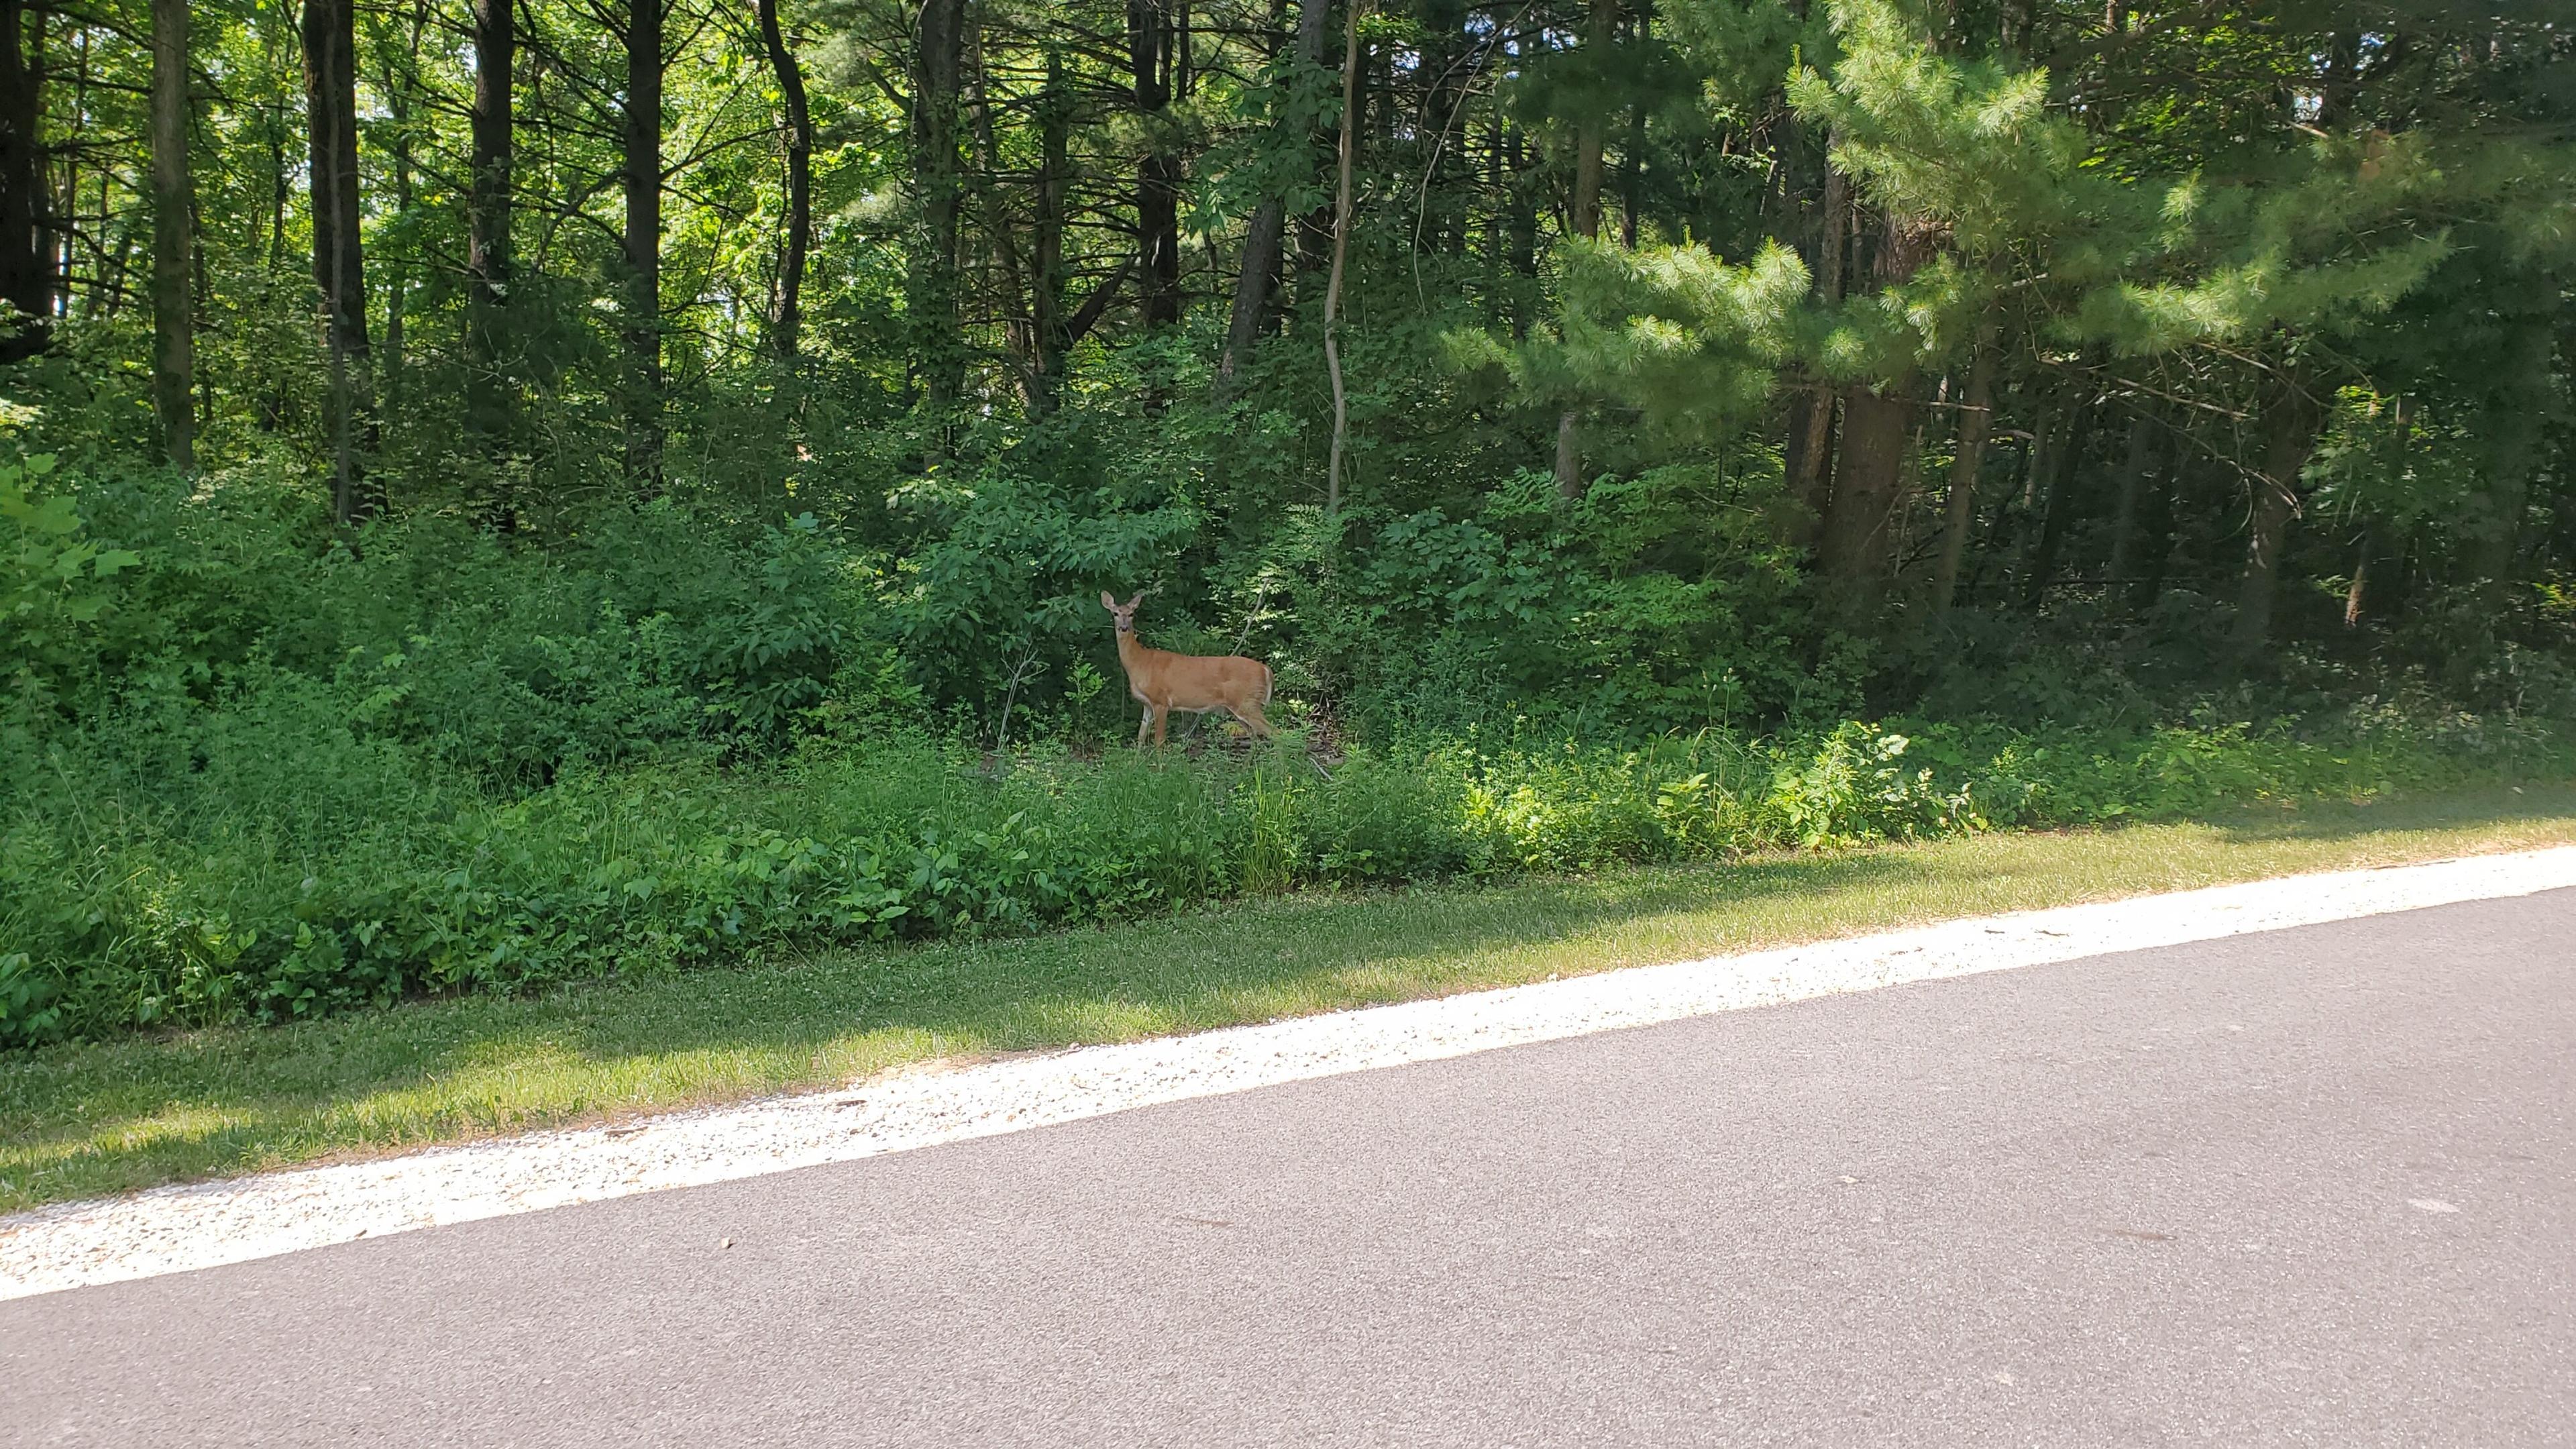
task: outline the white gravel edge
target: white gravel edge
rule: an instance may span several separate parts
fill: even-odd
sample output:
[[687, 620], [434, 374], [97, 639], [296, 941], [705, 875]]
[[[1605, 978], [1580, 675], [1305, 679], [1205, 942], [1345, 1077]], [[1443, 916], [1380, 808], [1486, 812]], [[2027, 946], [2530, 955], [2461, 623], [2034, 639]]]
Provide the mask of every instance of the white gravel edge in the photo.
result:
[[1075, 1120], [1136, 1107], [1857, 990], [2576, 886], [2576, 846], [2387, 868], [2318, 874], [1986, 918], [1733, 956], [1622, 970], [1431, 1000], [892, 1077], [849, 1089], [662, 1116], [616, 1127], [541, 1132], [386, 1159], [289, 1171], [44, 1208], [0, 1218], [0, 1299], [204, 1268], [396, 1232], [856, 1159]]

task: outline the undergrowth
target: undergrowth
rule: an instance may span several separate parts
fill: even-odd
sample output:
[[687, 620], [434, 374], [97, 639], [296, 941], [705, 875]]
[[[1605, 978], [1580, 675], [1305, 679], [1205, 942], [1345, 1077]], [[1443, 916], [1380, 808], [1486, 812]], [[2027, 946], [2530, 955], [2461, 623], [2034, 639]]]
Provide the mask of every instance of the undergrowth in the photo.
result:
[[1570, 871], [2020, 827], [2179, 817], [2269, 800], [2355, 799], [2484, 780], [2575, 775], [2562, 673], [2533, 667], [2504, 706], [2463, 713], [2425, 693], [2214, 690], [2161, 709], [2106, 667], [2048, 672], [2039, 653], [1984, 676], [2046, 675], [2063, 697], [2018, 710], [1928, 687], [1929, 720], [1868, 706], [1860, 641], [1731, 635], [1713, 624], [1732, 605], [1573, 588], [1534, 623], [1551, 549], [1511, 551], [1511, 607], [1438, 610], [1430, 600], [1487, 597], [1476, 568], [1506, 566], [1476, 530], [1415, 530], [1445, 564], [1409, 573], [1381, 553], [1302, 636], [1258, 644], [1158, 617], [1156, 639], [1208, 653], [1248, 647], [1281, 663], [1280, 715], [1317, 743], [1150, 757], [1100, 743], [1130, 731], [1097, 585], [1140, 572], [1153, 528], [1083, 532], [1108, 552], [1055, 549], [1044, 600], [996, 539], [909, 564], [856, 547], [810, 517], [757, 526], [664, 502], [598, 511], [544, 547], [428, 513], [341, 537], [260, 469], [181, 482], [164, 470], [0, 453], [0, 1047], [156, 1028], [312, 1017], [428, 993], [487, 991], [789, 955], [851, 942], [1016, 933], [1284, 890]]
[[2257, 801], [2356, 799], [2479, 780], [2576, 774], [2576, 755], [2555, 731], [2344, 721], [2322, 733], [2234, 726], [2100, 733], [1851, 722], [1821, 734], [1758, 741], [1710, 731], [1613, 749], [1560, 740], [1452, 738], [1350, 750], [1328, 774], [1294, 749], [1157, 758], [1118, 751], [1090, 761], [1046, 745], [994, 759], [975, 749], [920, 743], [813, 743], [780, 758], [733, 764], [705, 757], [569, 771], [536, 792], [501, 793], [415, 749], [358, 734], [322, 691], [273, 687], [207, 719], [119, 719], [14, 760], [0, 843], [0, 1039], [20, 1043], [133, 1029], [312, 1016], [428, 993], [523, 988], [575, 978], [670, 971], [872, 940], [967, 937], [1150, 914], [1247, 892], [1565, 871], [2021, 827], [2172, 818]]

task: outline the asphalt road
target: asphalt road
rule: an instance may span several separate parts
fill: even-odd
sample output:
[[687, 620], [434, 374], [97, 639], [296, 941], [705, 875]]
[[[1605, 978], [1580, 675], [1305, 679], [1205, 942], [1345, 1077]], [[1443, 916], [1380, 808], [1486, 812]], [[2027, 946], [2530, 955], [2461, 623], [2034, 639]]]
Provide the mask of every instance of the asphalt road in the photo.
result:
[[2576, 891], [1876, 991], [1204, 1100], [885, 1158], [386, 1238], [247, 1264], [0, 1304], [0, 1443], [112, 1445], [1578, 1445], [2576, 1445]]

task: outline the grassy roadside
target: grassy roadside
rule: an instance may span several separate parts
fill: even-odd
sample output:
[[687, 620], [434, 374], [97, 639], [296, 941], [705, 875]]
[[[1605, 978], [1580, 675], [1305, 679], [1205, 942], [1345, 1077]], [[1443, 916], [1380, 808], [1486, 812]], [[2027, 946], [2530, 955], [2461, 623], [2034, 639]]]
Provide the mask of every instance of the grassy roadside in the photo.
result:
[[2576, 842], [2576, 787], [2530, 787], [2091, 833], [1982, 836], [1923, 845], [1460, 889], [1280, 899], [1131, 925], [1004, 941], [834, 954], [792, 970], [718, 971], [588, 986], [534, 998], [464, 998], [281, 1028], [222, 1030], [0, 1056], [0, 1211], [171, 1182], [829, 1084], [923, 1061], [1150, 1036], [1990, 913], [2315, 870]]

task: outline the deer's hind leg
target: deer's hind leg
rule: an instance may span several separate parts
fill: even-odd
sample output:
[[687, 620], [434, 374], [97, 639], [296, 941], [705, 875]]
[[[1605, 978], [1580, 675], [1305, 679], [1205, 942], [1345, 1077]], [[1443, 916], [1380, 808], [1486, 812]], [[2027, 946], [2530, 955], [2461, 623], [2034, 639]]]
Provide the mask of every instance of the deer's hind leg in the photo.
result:
[[1248, 702], [1241, 706], [1228, 705], [1228, 711], [1256, 738], [1272, 738], [1276, 731], [1267, 722], [1258, 705]]

